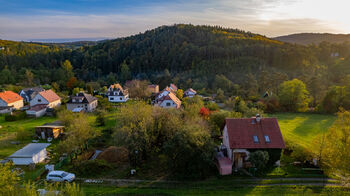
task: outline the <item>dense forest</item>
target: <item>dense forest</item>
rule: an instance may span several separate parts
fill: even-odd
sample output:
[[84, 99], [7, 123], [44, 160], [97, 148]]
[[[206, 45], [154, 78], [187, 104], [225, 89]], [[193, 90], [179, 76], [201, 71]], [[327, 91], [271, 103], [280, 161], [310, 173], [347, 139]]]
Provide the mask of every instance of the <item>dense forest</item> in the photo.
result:
[[123, 83], [127, 80], [134, 79], [148, 80], [153, 83], [158, 83], [162, 89], [172, 81], [183, 89], [191, 87], [198, 90], [202, 95], [223, 94], [227, 97], [239, 95], [244, 98], [253, 100], [259, 98], [267, 91], [273, 94], [278, 94], [279, 86], [285, 81], [296, 78], [305, 83], [310, 97], [310, 107], [317, 107], [321, 101], [327, 101], [335, 104], [331, 112], [340, 106], [347, 107], [346, 96], [350, 95], [350, 65], [350, 44], [345, 42], [339, 44], [323, 42], [317, 45], [303, 45], [291, 44], [271, 39], [264, 36], [244, 31], [213, 26], [197, 26], [180, 24], [171, 26], [163, 26], [133, 36], [100, 42], [95, 44], [85, 45], [78, 47], [62, 44], [41, 44], [5, 41], [0, 40], [0, 85], [15, 84], [25, 86], [42, 84], [48, 84], [59, 90], [70, 90], [76, 87], [84, 88], [86, 83], [94, 82], [94, 88], [116, 81]]
[[323, 42], [336, 43], [340, 44], [345, 42], [349, 42], [350, 40], [350, 34], [339, 34], [321, 33], [297, 33], [299, 34], [294, 34], [276, 37], [273, 39], [285, 42], [292, 43], [307, 45], [312, 44], [319, 44]]

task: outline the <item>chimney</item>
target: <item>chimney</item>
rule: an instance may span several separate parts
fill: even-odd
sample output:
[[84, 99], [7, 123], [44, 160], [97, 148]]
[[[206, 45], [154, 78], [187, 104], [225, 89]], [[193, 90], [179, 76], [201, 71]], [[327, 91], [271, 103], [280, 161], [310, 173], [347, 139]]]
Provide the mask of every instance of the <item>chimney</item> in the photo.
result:
[[259, 113], [258, 115], [257, 113], [256, 118], [257, 123], [260, 123], [261, 118]]

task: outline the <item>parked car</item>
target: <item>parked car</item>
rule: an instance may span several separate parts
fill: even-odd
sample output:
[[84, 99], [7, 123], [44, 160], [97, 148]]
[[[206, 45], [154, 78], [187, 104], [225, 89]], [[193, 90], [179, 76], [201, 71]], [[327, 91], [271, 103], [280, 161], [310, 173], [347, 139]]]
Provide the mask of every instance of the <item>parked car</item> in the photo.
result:
[[71, 182], [75, 179], [75, 175], [74, 174], [63, 171], [53, 171], [49, 172], [46, 178], [47, 181], [64, 182]]

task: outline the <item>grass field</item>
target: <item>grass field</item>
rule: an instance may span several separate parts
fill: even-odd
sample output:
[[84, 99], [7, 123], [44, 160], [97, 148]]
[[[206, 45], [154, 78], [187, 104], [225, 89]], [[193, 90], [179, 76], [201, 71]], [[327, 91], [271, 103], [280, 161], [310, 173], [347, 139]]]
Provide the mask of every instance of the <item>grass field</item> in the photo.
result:
[[108, 186], [86, 185], [82, 187], [84, 192], [88, 195], [105, 195], [103, 196], [112, 195], [167, 195], [171, 196], [188, 195], [203, 195], [207, 196], [228, 195], [274, 195], [278, 196], [283, 195], [344, 195], [350, 195], [350, 189], [341, 187], [303, 186], [290, 186], [286, 185], [278, 186], [266, 186], [244, 187], [228, 187], [219, 189], [215, 187], [195, 188], [196, 187], [188, 188], [144, 188], [140, 187], [134, 188], [129, 188]]
[[316, 136], [328, 131], [329, 127], [332, 125], [336, 118], [336, 116], [332, 115], [313, 114], [301, 113], [280, 113], [276, 114], [268, 115], [271, 117], [277, 117], [278, 121], [284, 140], [301, 146], [308, 149], [312, 150], [313, 147], [312, 142]]
[[22, 128], [26, 131], [28, 131], [29, 135], [33, 135], [34, 133], [34, 128], [37, 126], [50, 122], [57, 120], [55, 117], [50, 117], [32, 118], [28, 118], [23, 120], [11, 122], [6, 122], [5, 119], [4, 115], [0, 115], [0, 126], [3, 126], [0, 130], [0, 159], [4, 158], [10, 155], [28, 143], [29, 143], [30, 139], [29, 137], [27, 141], [23, 141], [19, 144], [11, 144], [10, 141], [16, 141], [16, 133], [18, 129]]

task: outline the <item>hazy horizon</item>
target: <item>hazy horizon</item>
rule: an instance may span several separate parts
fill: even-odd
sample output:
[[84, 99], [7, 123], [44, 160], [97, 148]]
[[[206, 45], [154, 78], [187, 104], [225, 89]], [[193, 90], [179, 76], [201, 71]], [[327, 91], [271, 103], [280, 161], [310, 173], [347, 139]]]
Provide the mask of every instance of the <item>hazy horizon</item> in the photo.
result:
[[152, 0], [145, 2], [138, 0], [120, 0], [116, 1], [110, 0], [63, 0], [59, 1], [51, 0], [19, 0], [15, 2], [0, 0], [3, 9], [0, 15], [0, 39], [23, 41], [43, 39], [69, 39], [112, 38], [124, 37], [142, 32], [164, 25], [169, 25], [181, 23], [199, 25], [217, 25], [229, 28], [235, 28], [272, 37], [280, 36], [298, 33], [325, 33], [348, 34], [350, 30], [350, 25], [347, 8], [348, 2], [341, 0], [328, 1], [322, 0], [315, 2], [311, 0], [288, 0], [284, 1], [270, 0], [218, 0], [214, 1], [208, 0], [162, 0]]

